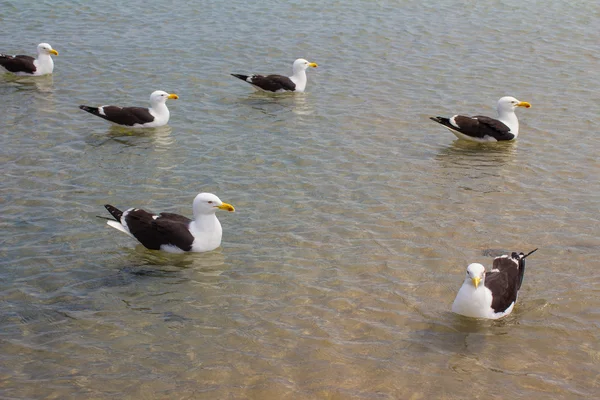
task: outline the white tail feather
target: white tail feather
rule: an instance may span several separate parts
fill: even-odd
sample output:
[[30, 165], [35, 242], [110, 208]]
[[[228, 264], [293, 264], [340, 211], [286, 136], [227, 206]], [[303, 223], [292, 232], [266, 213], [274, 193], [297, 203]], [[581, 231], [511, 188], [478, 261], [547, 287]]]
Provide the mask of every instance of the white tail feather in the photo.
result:
[[110, 226], [118, 230], [123, 232], [132, 237], [134, 236], [119, 222], [110, 220], [106, 223]]

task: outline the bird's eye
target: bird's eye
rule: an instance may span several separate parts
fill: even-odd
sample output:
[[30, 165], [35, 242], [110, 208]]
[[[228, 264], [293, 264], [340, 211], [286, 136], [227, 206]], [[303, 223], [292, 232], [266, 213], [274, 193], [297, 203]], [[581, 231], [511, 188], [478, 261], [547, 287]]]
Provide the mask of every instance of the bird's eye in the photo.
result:
[[213, 201], [208, 201], [208, 204], [213, 204]]

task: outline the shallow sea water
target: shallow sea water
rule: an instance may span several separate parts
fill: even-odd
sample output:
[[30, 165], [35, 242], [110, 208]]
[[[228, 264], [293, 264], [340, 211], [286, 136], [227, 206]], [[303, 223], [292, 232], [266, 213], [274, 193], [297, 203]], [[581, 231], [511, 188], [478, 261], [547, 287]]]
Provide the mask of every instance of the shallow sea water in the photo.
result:
[[[600, 7], [595, 1], [563, 2], [348, 1], [283, 3], [268, 0], [256, 5], [245, 2], [92, 2], [54, 1], [0, 1], [0, 51], [31, 54], [39, 42], [46, 41], [59, 51], [53, 76], [33, 79], [0, 75], [0, 161], [4, 172], [0, 185], [0, 398], [338, 399], [595, 398], [600, 392], [600, 223], [600, 138]], [[95, 217], [106, 214], [103, 204], [191, 214], [191, 200], [200, 191], [213, 192], [236, 207], [236, 213], [219, 213], [224, 230], [222, 249], [206, 254], [171, 255], [148, 251]], [[468, 262], [492, 263], [492, 256], [504, 251], [528, 251], [534, 248], [515, 312], [501, 321], [478, 321], [458, 317], [449, 311]], [[462, 142], [427, 117], [457, 113], [494, 115], [496, 100], [506, 94], [532, 103], [532, 109], [519, 109], [520, 135], [516, 142], [479, 146]], [[146, 105], [151, 91], [159, 89], [179, 94], [180, 100], [168, 102], [172, 119], [166, 128], [132, 131], [115, 127], [78, 109], [78, 104]], [[320, 64], [308, 72], [307, 93], [274, 96], [255, 92], [229, 73], [287, 73], [298, 56]]]

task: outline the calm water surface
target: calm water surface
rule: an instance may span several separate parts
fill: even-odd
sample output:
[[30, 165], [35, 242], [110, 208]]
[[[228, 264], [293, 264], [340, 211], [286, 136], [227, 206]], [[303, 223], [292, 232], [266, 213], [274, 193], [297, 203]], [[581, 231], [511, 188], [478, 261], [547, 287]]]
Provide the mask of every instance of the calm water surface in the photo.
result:
[[[59, 51], [54, 76], [35, 79], [0, 76], [1, 163], [0, 334], [0, 398], [246, 399], [571, 399], [599, 397], [600, 389], [600, 158], [600, 5], [595, 1], [558, 2], [350, 1], [262, 2], [258, 5], [242, 1], [103, 2], [59, 1], [0, 1], [0, 50], [12, 53], [33, 53], [38, 42], [47, 41]], [[210, 191], [236, 206], [236, 214], [220, 213], [224, 234], [222, 249], [208, 254], [174, 255], [151, 252], [103, 224], [104, 203], [191, 214], [191, 199], [200, 191]], [[468, 262], [489, 264], [498, 251], [534, 249], [516, 311], [503, 321], [483, 322], [460, 318], [449, 311]], [[427, 117], [458, 112], [494, 115], [496, 99], [506, 94], [532, 103], [532, 109], [518, 110], [522, 131], [516, 143], [481, 146], [462, 143]], [[117, 128], [78, 109], [79, 104], [145, 105], [156, 88], [179, 94], [180, 100], [168, 102], [172, 119], [166, 128], [133, 132]], [[274, 96], [258, 94], [228, 73], [287, 73], [298, 56], [320, 64], [310, 71], [306, 94]]]

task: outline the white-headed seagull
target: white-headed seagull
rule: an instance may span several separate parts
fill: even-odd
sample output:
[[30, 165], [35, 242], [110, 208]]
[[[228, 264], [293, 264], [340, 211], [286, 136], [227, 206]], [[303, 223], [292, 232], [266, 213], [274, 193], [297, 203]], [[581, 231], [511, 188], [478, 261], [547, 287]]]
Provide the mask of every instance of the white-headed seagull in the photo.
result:
[[108, 220], [107, 224], [116, 229], [123, 232], [136, 239], [148, 249], [161, 250], [172, 253], [195, 252], [205, 252], [213, 250], [220, 246], [222, 237], [222, 227], [215, 214], [218, 210], [234, 211], [234, 207], [221, 201], [216, 195], [209, 193], [199, 193], [193, 201], [193, 220], [179, 214], [169, 213], [153, 214], [141, 209], [129, 208], [124, 212], [107, 203], [105, 207], [115, 220]]
[[473, 263], [467, 267], [465, 279], [452, 305], [452, 312], [472, 318], [496, 319], [501, 318], [511, 313], [517, 300], [519, 291], [523, 281], [525, 269], [525, 258], [537, 250], [537, 248], [527, 254], [514, 252], [510, 255], [503, 255], [494, 259], [492, 269], [487, 273], [483, 264]]
[[304, 92], [307, 82], [306, 69], [310, 67], [316, 68], [318, 66], [315, 62], [310, 62], [304, 59], [296, 59], [293, 64], [293, 74], [289, 77], [281, 75], [261, 75], [255, 74], [251, 75], [231, 74], [231, 75], [251, 84], [255, 89], [270, 92]]
[[50, 44], [46, 43], [40, 43], [37, 47], [37, 59], [27, 55], [14, 55], [0, 54], [0, 70], [2, 69], [6, 72], [21, 76], [38, 76], [52, 74], [54, 67], [54, 63], [51, 55], [55, 55], [58, 56], [58, 52], [54, 50]]
[[178, 99], [179, 97], [175, 94], [170, 94], [164, 91], [159, 90], [153, 92], [150, 96], [150, 108], [138, 107], [122, 107], [110, 105], [106, 105], [98, 107], [93, 107], [82, 105], [79, 108], [92, 114], [107, 120], [118, 125], [134, 128], [150, 128], [159, 127], [167, 124], [170, 117], [170, 113], [166, 105], [167, 99]]
[[480, 142], [510, 141], [517, 138], [519, 131], [519, 123], [514, 110], [519, 107], [530, 108], [530, 103], [524, 101], [520, 101], [513, 97], [506, 96], [499, 99], [497, 105], [498, 118], [496, 119], [484, 116], [475, 116], [471, 117], [460, 115], [455, 115], [450, 118], [440, 117], [429, 117], [434, 121], [438, 122], [447, 128], [460, 139], [471, 141]]

